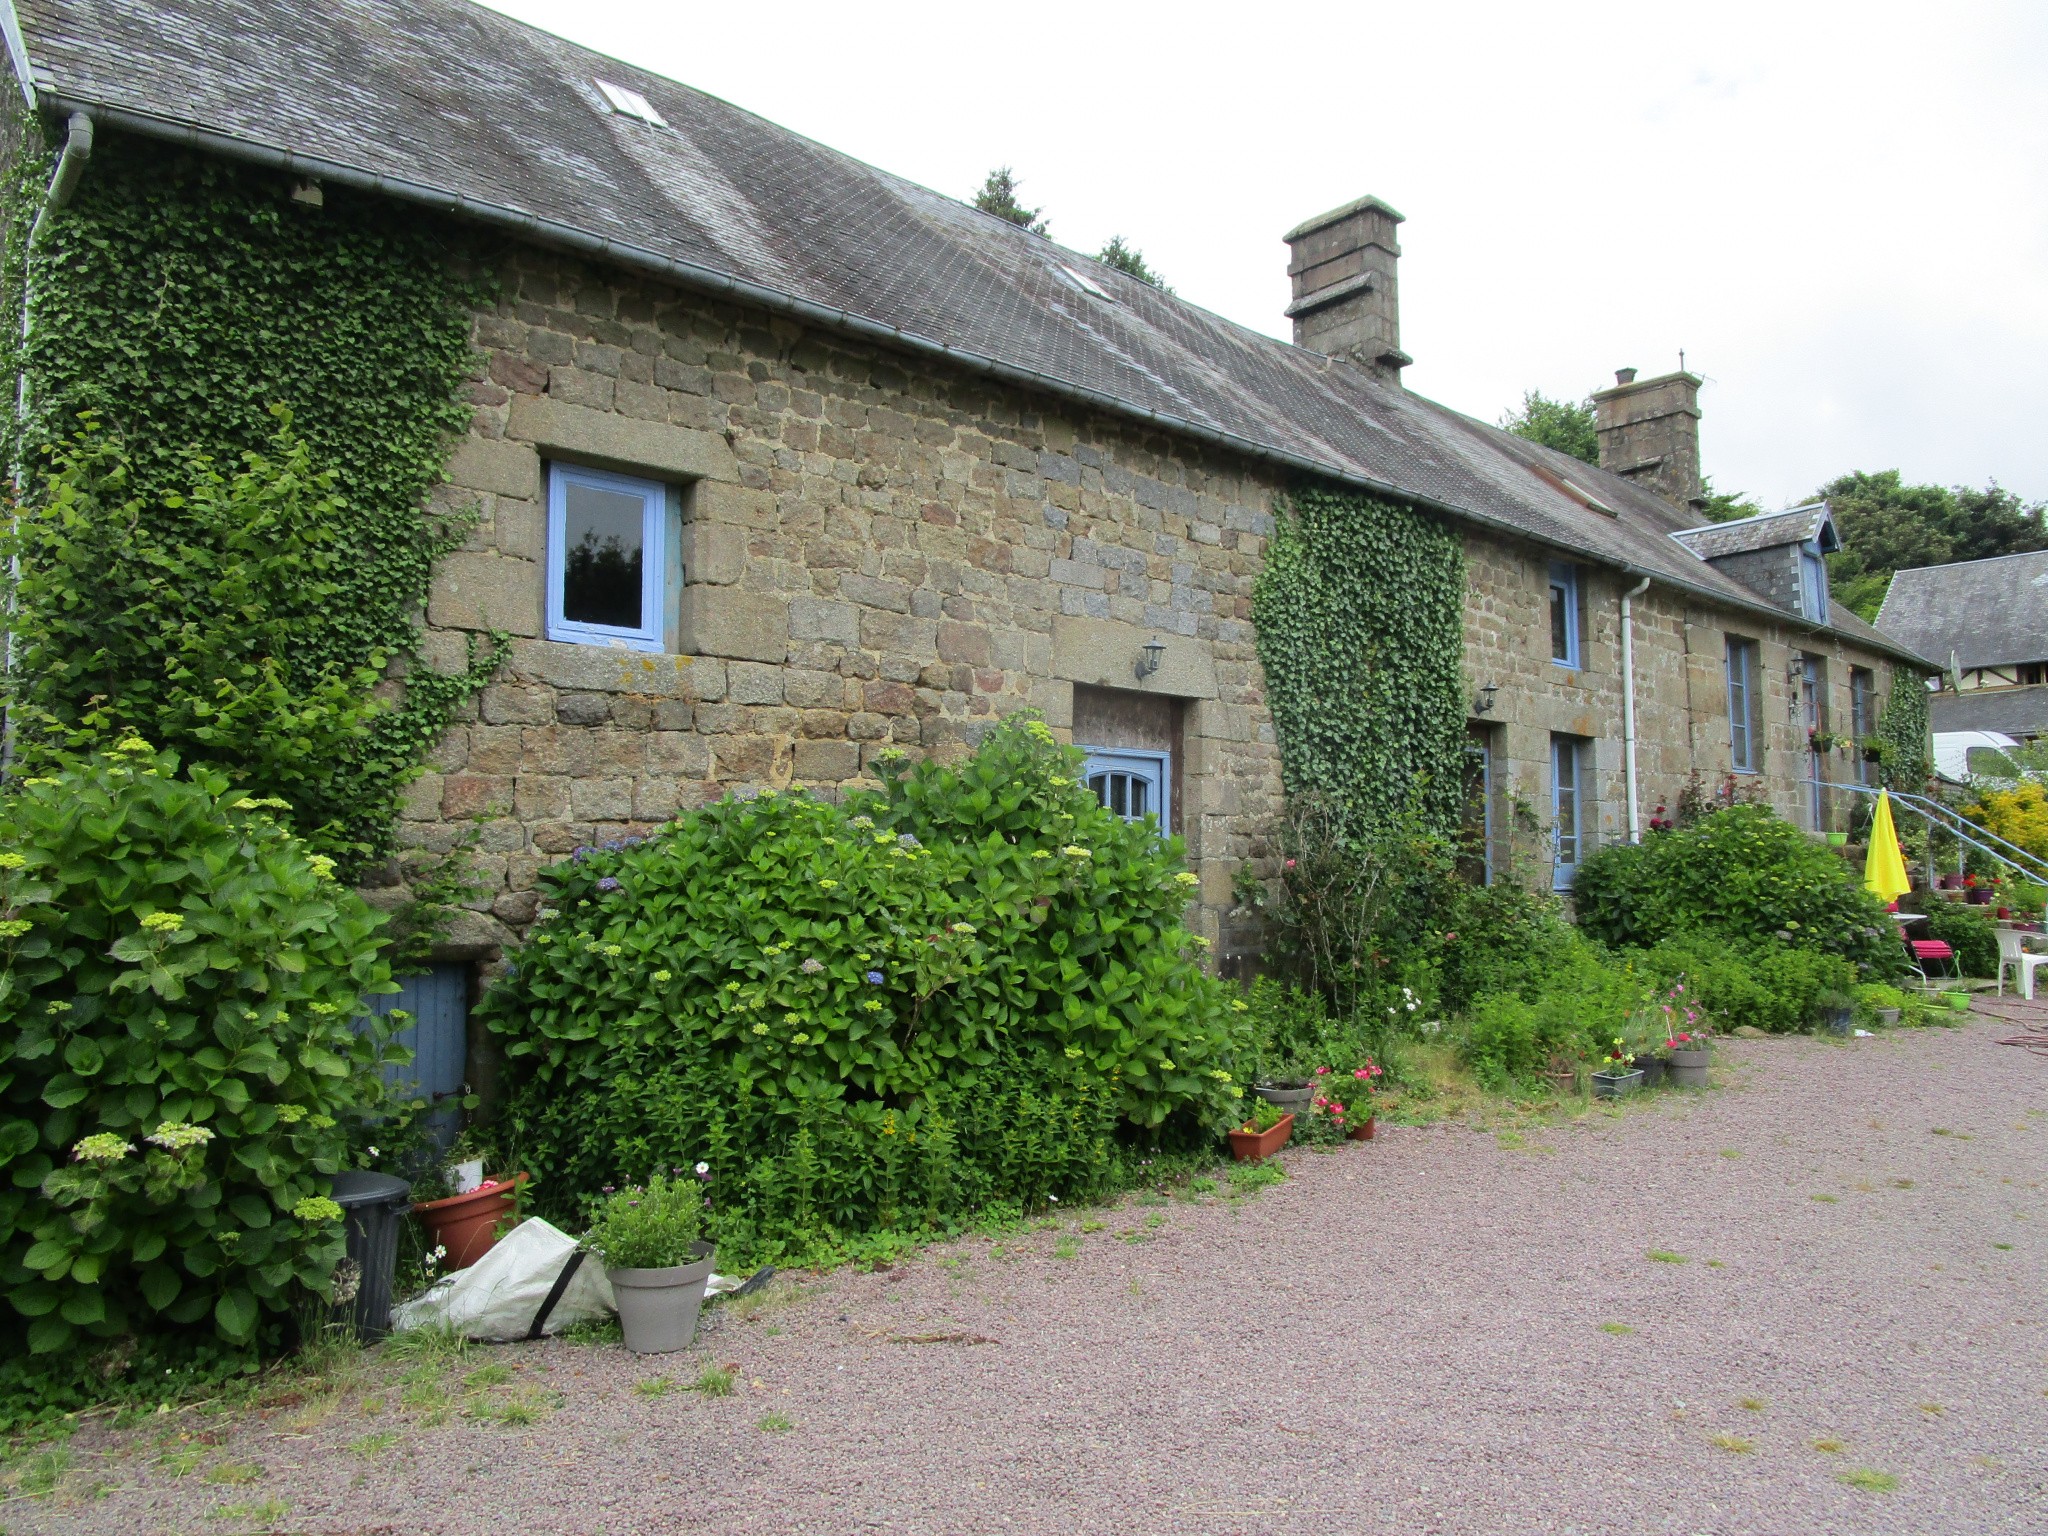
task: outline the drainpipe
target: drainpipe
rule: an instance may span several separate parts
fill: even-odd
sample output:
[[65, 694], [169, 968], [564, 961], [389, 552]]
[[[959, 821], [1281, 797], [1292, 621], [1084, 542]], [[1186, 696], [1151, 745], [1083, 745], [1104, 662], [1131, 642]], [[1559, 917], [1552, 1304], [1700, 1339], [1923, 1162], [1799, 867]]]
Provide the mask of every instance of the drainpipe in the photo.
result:
[[[22, 435], [28, 411], [28, 384], [26, 355], [32, 328], [34, 259], [54, 215], [70, 201], [93, 149], [94, 125], [90, 114], [75, 110], [67, 120], [66, 139], [26, 242], [20, 332], [22, 359], [17, 371], [15, 460], [9, 467], [18, 503], [23, 488]], [[0, 728], [0, 777], [11, 769], [15, 753], [15, 721], [10, 710]], [[8, 674], [14, 672], [15, 636], [10, 625], [6, 638], [4, 665]], [[19, 579], [18, 557], [11, 557], [9, 577]]]
[[1620, 606], [1621, 628], [1621, 663], [1623, 686], [1625, 775], [1629, 842], [1640, 842], [1640, 824], [1636, 748], [1635, 697], [1632, 627], [1632, 599], [1643, 595], [1650, 585], [1650, 578], [1646, 576], [1635, 586], [1623, 592]]

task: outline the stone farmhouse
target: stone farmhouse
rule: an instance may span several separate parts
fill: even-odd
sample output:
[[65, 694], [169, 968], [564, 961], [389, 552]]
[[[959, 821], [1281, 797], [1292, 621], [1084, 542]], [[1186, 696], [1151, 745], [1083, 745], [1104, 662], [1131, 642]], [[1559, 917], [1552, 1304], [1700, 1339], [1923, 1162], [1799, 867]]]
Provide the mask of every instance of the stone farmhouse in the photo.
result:
[[1621, 374], [1597, 399], [1601, 467], [1541, 448], [1402, 388], [1398, 212], [1368, 196], [1287, 233], [1293, 345], [1256, 333], [1018, 228], [672, 81], [455, 0], [17, 0], [4, 11], [14, 77], [54, 137], [143, 135], [276, 172], [311, 221], [366, 193], [480, 225], [502, 239], [501, 301], [475, 316], [474, 422], [448, 461], [446, 499], [482, 505], [474, 537], [439, 569], [427, 612], [428, 654], [456, 667], [469, 632], [509, 631], [511, 659], [412, 790], [407, 840], [443, 848], [481, 814], [488, 892], [447, 949], [449, 960], [490, 961], [533, 917], [535, 871], [583, 843], [628, 833], [737, 788], [851, 785], [881, 748], [957, 752], [1002, 713], [1030, 706], [1092, 755], [1091, 780], [1122, 810], [1153, 812], [1184, 837], [1199, 880], [1199, 926], [1229, 954], [1233, 879], [1280, 799], [1280, 766], [1249, 615], [1276, 508], [1304, 481], [1367, 491], [1423, 509], [1461, 532], [1469, 566], [1464, 655], [1480, 813], [1503, 848], [1512, 804], [1550, 832], [1557, 884], [1598, 841], [1634, 836], [1697, 768], [1714, 784], [1731, 771], [1815, 829], [1844, 813], [1824, 783], [1857, 770], [1809, 751], [1809, 729], [1831, 720], [1860, 734], [1887, 691], [1933, 670], [1914, 650], [1829, 604], [1822, 555], [1835, 537], [1825, 506], [1703, 528], [1696, 376]]

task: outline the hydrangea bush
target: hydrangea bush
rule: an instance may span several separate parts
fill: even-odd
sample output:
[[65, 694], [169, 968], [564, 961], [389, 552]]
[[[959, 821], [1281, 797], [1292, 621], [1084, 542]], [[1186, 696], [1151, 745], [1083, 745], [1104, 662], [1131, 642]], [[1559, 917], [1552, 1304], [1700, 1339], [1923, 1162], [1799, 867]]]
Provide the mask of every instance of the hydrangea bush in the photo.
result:
[[542, 876], [548, 905], [510, 975], [488, 994], [481, 1011], [507, 1042], [509, 1136], [557, 1209], [586, 1208], [601, 1186], [707, 1159], [720, 1240], [853, 1232], [943, 1219], [998, 1199], [1027, 1207], [1091, 1192], [1110, 1172], [1119, 1139], [1196, 1140], [1232, 1122], [1242, 1093], [1231, 1071], [1235, 990], [1204, 973], [1201, 941], [1182, 924], [1195, 885], [1178, 842], [1106, 812], [1080, 781], [1080, 759], [1038, 720], [1004, 722], [961, 764], [882, 762], [883, 787], [833, 805], [797, 793], [722, 800], [630, 845], [585, 850]]
[[368, 994], [394, 991], [376, 943], [377, 917], [272, 817], [279, 805], [246, 797], [207, 769], [180, 776], [176, 759], [135, 739], [22, 785], [0, 803], [0, 1298], [0, 1359], [60, 1352], [79, 1360], [140, 1334], [158, 1351], [171, 1335], [249, 1349], [304, 1295], [324, 1291], [344, 1248], [339, 1208], [326, 1196], [328, 1175], [344, 1165], [351, 1127], [383, 1103], [379, 1064], [389, 1025], [354, 1027]]

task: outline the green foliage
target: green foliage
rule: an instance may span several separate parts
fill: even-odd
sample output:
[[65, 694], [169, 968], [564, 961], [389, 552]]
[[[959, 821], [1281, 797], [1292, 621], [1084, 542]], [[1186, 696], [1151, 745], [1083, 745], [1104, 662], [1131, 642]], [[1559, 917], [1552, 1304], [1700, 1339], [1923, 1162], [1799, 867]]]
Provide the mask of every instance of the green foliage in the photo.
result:
[[1977, 906], [1930, 897], [1927, 901], [1926, 923], [1914, 935], [1949, 943], [1955, 952], [1957, 966], [1963, 975], [1978, 977], [1995, 977], [1998, 968], [1997, 929], [1993, 908], [1989, 905]]
[[1552, 893], [1503, 876], [1489, 885], [1460, 885], [1446, 915], [1440, 970], [1443, 1004], [1450, 1012], [1463, 1012], [1480, 998], [1509, 992], [1532, 1002], [1586, 942], [1565, 918], [1561, 904]]
[[643, 843], [586, 851], [542, 876], [551, 907], [481, 1012], [509, 1043], [507, 1118], [515, 1154], [559, 1205], [587, 1200], [602, 1185], [658, 1167], [710, 1163], [719, 1243], [763, 1253], [777, 1243], [950, 1218], [1000, 1200], [1026, 1208], [1092, 1193], [1116, 1174], [1118, 1133], [1204, 1140], [1235, 1116], [1230, 989], [1202, 972], [1198, 943], [1181, 924], [1195, 878], [1180, 869], [1181, 847], [1104, 810], [1079, 781], [1079, 757], [1034, 720], [996, 727], [961, 765], [883, 763], [886, 787], [832, 807], [798, 794], [727, 800], [682, 818]]
[[1387, 987], [1351, 1014], [1332, 1014], [1319, 991], [1306, 991], [1271, 976], [1261, 976], [1250, 991], [1247, 1011], [1240, 1016], [1240, 1040], [1234, 1076], [1246, 1082], [1306, 1082], [1320, 1069], [1347, 1081], [1359, 1069], [1385, 1062], [1389, 1034], [1410, 1024], [1410, 1005], [1419, 1006], [1411, 989]]
[[1578, 402], [1551, 399], [1538, 390], [1525, 391], [1520, 409], [1502, 415], [1499, 425], [1511, 433], [1594, 465], [1599, 463], [1595, 410], [1590, 399]]
[[1636, 958], [1641, 973], [1665, 986], [1684, 981], [1692, 998], [1714, 1028], [1725, 1031], [1747, 1025], [1771, 1033], [1795, 1032], [1813, 1024], [1821, 996], [1853, 986], [1857, 968], [1843, 957], [1808, 948], [1768, 943], [1739, 944], [1722, 937], [1697, 932], [1674, 936]]
[[[195, 763], [249, 724], [271, 735], [228, 761], [237, 776], [319, 755], [338, 732], [351, 745], [326, 765], [302, 830], [328, 838], [330, 827], [366, 853], [387, 847], [392, 799], [499, 659], [490, 647], [462, 675], [442, 676], [416, 662], [417, 620], [433, 561], [463, 538], [467, 520], [428, 512], [451, 437], [469, 426], [470, 318], [489, 286], [464, 273], [466, 239], [457, 226], [333, 185], [319, 208], [291, 200], [292, 178], [102, 130], [89, 174], [34, 258], [34, 326], [23, 360], [28, 416], [10, 431], [11, 461], [35, 467], [73, 461], [76, 511], [135, 522], [139, 548], [109, 572], [132, 591], [152, 574], [174, 589], [151, 593], [134, 623], [115, 626], [110, 664], [130, 682], [147, 670], [133, 649], [155, 633], [191, 634], [165, 666], [173, 713], [132, 723], [154, 739], [187, 745]], [[259, 591], [260, 609], [236, 632], [208, 632], [241, 584], [295, 571], [323, 593], [321, 625], [302, 623], [307, 599]], [[57, 678], [28, 678], [29, 701], [45, 719], [73, 726], [90, 711], [91, 660]], [[26, 154], [9, 203], [10, 294], [19, 294], [23, 232], [48, 159]], [[236, 508], [264, 514], [292, 544], [245, 575], [235, 567], [255, 550], [232, 542], [225, 520]], [[395, 708], [368, 711], [359, 682], [388, 661], [409, 664], [403, 698]], [[235, 465], [253, 451], [268, 462], [224, 483], [192, 480], [194, 459]], [[65, 638], [71, 618], [61, 611], [29, 615], [53, 642]], [[274, 406], [284, 406], [306, 452], [275, 438]], [[123, 529], [73, 527], [68, 537], [104, 547]], [[87, 412], [107, 441], [67, 450]], [[51, 550], [59, 564], [46, 595], [60, 601], [71, 554]], [[286, 786], [250, 776], [240, 782], [262, 794], [282, 794]], [[225, 690], [213, 714], [203, 708], [209, 684]]]
[[1579, 926], [1590, 936], [1612, 946], [1650, 947], [1677, 935], [1702, 934], [1740, 948], [1772, 943], [1844, 956], [1879, 979], [1898, 974], [1903, 961], [1896, 933], [1880, 905], [1842, 859], [1763, 806], [1737, 805], [1711, 812], [1689, 825], [1654, 834], [1638, 844], [1610, 843], [1584, 861], [1573, 884]]
[[1701, 490], [1706, 503], [1702, 511], [1709, 522], [1727, 522], [1761, 515], [1767, 510], [1752, 497], [1740, 492], [1723, 492], [1715, 490], [1710, 476], [1702, 476]]
[[1577, 1060], [1601, 1055], [1617, 1035], [1626, 1035], [1630, 1017], [1644, 1005], [1649, 984], [1628, 960], [1608, 956], [1583, 940], [1558, 947], [1538, 984], [1482, 996], [1466, 1011], [1459, 1050], [1483, 1085], [1502, 1091], [1514, 1081], [1532, 1079], [1555, 1058]]
[[1022, 183], [1010, 167], [1004, 166], [989, 171], [982, 187], [973, 197], [973, 206], [1040, 235], [1048, 234], [1048, 225], [1040, 209], [1027, 209], [1018, 201], [1017, 193]]
[[1831, 481], [1816, 494], [1829, 502], [1844, 547], [1829, 557], [1831, 583], [1839, 599], [1867, 620], [1874, 620], [1892, 571], [1980, 559], [2048, 547], [2043, 528], [2044, 503], [2029, 503], [1992, 481], [1983, 489], [1906, 484], [1897, 469], [1880, 472], [1853, 472]]
[[675, 1177], [656, 1171], [645, 1186], [633, 1185], [607, 1195], [584, 1239], [609, 1268], [667, 1268], [692, 1262], [692, 1245], [701, 1239], [705, 1204], [702, 1185], [678, 1171]]
[[1278, 520], [1255, 591], [1252, 618], [1290, 795], [1321, 795], [1339, 809], [1344, 837], [1391, 835], [1411, 814], [1424, 833], [1452, 836], [1462, 814], [1466, 698], [1461, 672], [1465, 576], [1461, 541], [1455, 531], [1413, 509], [1361, 495], [1310, 488], [1298, 491]]
[[1879, 779], [1885, 788], [1902, 792], [1923, 793], [1933, 772], [1926, 689], [1917, 675], [1899, 670], [1877, 719], [1873, 738], [1879, 753]]
[[383, 1104], [378, 1064], [388, 1029], [352, 1027], [368, 994], [393, 991], [377, 948], [377, 918], [257, 802], [205, 768], [180, 778], [175, 760], [132, 738], [54, 775], [30, 779], [0, 806], [0, 1166], [8, 1177], [0, 1196], [0, 1357], [74, 1351], [131, 1334], [179, 1334], [244, 1349], [275, 1333], [295, 1298], [325, 1289], [343, 1248], [339, 1208], [324, 1196], [356, 1122]]
[[1171, 295], [1174, 291], [1157, 271], [1149, 267], [1140, 251], [1126, 243], [1120, 235], [1114, 235], [1096, 255], [1094, 259]]

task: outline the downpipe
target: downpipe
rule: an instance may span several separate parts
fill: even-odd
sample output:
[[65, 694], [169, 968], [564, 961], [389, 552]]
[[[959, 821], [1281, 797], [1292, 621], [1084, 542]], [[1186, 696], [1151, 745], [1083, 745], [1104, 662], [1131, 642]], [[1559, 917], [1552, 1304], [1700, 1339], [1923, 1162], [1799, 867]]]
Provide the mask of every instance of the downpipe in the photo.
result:
[[1620, 602], [1624, 761], [1629, 843], [1640, 842], [1640, 821], [1636, 745], [1635, 688], [1633, 661], [1632, 600], [1644, 594], [1650, 585], [1650, 577], [1644, 577], [1637, 585], [1623, 592]]

